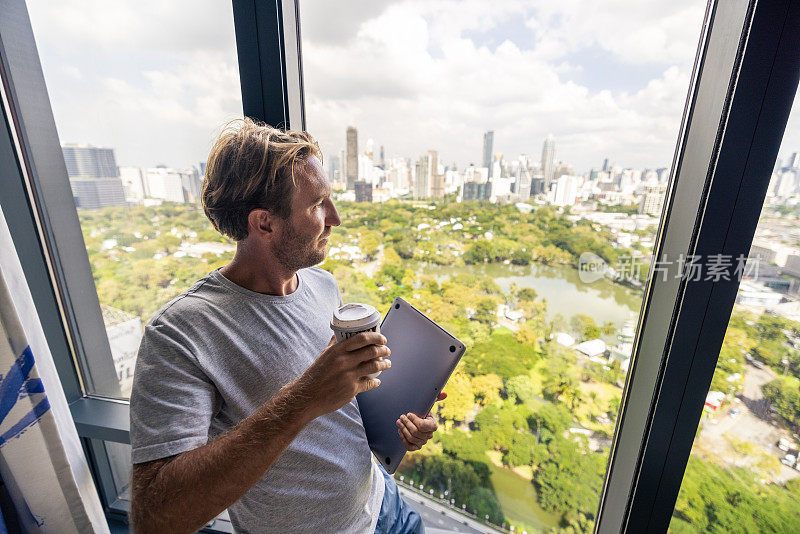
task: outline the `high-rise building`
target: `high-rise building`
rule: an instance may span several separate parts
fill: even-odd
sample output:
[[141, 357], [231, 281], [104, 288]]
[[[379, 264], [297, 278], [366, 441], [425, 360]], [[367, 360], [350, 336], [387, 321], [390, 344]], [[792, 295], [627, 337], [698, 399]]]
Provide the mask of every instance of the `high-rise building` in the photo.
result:
[[493, 148], [494, 131], [491, 130], [484, 133], [483, 148], [483, 166], [489, 169], [489, 178], [492, 179]]
[[338, 177], [337, 182], [341, 184], [343, 188], [347, 189], [346, 188], [347, 183], [346, 172], [347, 163], [346, 160], [346, 154], [345, 150], [341, 150], [339, 154], [339, 166], [337, 176]]
[[430, 175], [431, 197], [436, 198], [444, 198], [444, 174], [440, 171], [439, 166], [438, 151], [430, 150], [428, 153], [430, 163], [429, 167]]
[[113, 177], [109, 178], [70, 178], [69, 180], [72, 193], [75, 204], [78, 209], [98, 209], [111, 206], [126, 206], [125, 192], [122, 181], [119, 177]]
[[545, 182], [545, 188], [548, 189], [553, 180], [555, 172], [555, 146], [552, 134], [547, 136], [544, 142], [542, 152], [541, 163], [542, 171]]
[[155, 168], [145, 169], [145, 180], [148, 196], [154, 198], [176, 203], [191, 202], [199, 202], [201, 185], [199, 173], [195, 168], [177, 170], [160, 166]]
[[555, 183], [554, 197], [553, 204], [560, 206], [571, 206], [575, 204], [577, 200], [577, 196], [579, 185], [579, 177], [568, 175], [561, 175]]
[[347, 190], [353, 190], [355, 182], [358, 180], [358, 150], [357, 129], [352, 126], [348, 126], [346, 130], [346, 186]]
[[524, 203], [531, 195], [531, 188], [533, 176], [529, 168], [521, 164], [518, 169], [516, 191], [518, 198]]
[[428, 153], [422, 155], [416, 164], [416, 168], [414, 188], [414, 199], [427, 198], [434, 196], [442, 197], [444, 193], [443, 182], [443, 177], [439, 174], [438, 167], [438, 152], [434, 150], [429, 150]]
[[69, 178], [111, 178], [118, 177], [119, 173], [113, 148], [98, 147], [86, 144], [62, 144], [62, 151]]
[[382, 145], [380, 146], [379, 159], [379, 163], [378, 165], [380, 168], [385, 170], [386, 166], [385, 159], [385, 153], [384, 146]]
[[413, 192], [413, 198], [416, 199], [426, 198], [430, 196], [429, 193], [429, 184], [428, 162], [427, 155], [422, 155], [415, 165], [414, 183]]
[[656, 186], [647, 186], [645, 189], [640, 201], [638, 212], [640, 214], [645, 214], [653, 216], [660, 216], [666, 194], [666, 185], [658, 185]]
[[488, 200], [491, 195], [491, 182], [486, 182], [482, 183], [478, 182], [466, 182], [463, 184], [462, 201]]
[[120, 176], [125, 193], [125, 197], [127, 201], [137, 203], [142, 201], [145, 197], [149, 195], [144, 174], [142, 169], [138, 167], [120, 167]]
[[354, 182], [354, 186], [355, 198], [356, 202], [372, 202], [372, 193], [373, 188], [372, 184], [362, 180]]
[[531, 196], [545, 194], [545, 190], [544, 179], [541, 175], [534, 175], [531, 181], [530, 192]]

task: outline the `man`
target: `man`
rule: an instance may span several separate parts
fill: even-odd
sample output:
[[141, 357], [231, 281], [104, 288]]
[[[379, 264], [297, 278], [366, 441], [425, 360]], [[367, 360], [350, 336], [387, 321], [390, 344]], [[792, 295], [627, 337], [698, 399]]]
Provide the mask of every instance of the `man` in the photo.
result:
[[[342, 303], [337, 283], [331, 275], [315, 266], [324, 259], [331, 228], [341, 223], [330, 196], [330, 186], [321, 166], [318, 146], [306, 132], [282, 132], [246, 119], [229, 124], [210, 151], [202, 195], [204, 210], [216, 229], [238, 242], [233, 262], [199, 280], [191, 288], [162, 308], [147, 325], [139, 352], [131, 398], [132, 486], [132, 521], [136, 532], [193, 532], [227, 508], [237, 532], [424, 532], [419, 515], [400, 499], [394, 481], [371, 456], [354, 395], [379, 386], [380, 380], [364, 376], [391, 367], [386, 339], [376, 332], [360, 334], [336, 344], [329, 326], [334, 309]], [[424, 419], [409, 413], [396, 422], [407, 450], [418, 450], [438, 427], [430, 414]]]

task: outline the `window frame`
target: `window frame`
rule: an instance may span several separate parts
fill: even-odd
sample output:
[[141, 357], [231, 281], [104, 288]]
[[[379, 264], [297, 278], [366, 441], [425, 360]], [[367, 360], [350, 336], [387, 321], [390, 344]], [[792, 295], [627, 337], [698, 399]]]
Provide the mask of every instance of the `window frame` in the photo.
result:
[[[0, 90], [6, 129], [0, 137], [0, 183], [4, 193], [0, 199], [80, 436], [108, 514], [125, 517], [128, 503], [119, 500], [102, 440], [130, 444], [128, 402], [87, 393], [100, 384], [105, 392], [116, 375], [40, 63], [24, 0], [0, 0]], [[672, 257], [679, 253], [748, 253], [797, 86], [800, 63], [793, 51], [800, 49], [800, 5], [790, 0], [709, 0], [656, 244], [656, 258]], [[739, 283], [677, 282], [654, 277], [648, 282], [638, 323], [631, 369], [627, 378], [595, 524], [595, 532], [663, 531], [667, 530]], [[244, 114], [278, 127], [306, 129], [298, 0], [232, 0]], [[212, 530], [230, 531], [223, 521]]]
[[[715, 254], [747, 257], [797, 89], [800, 72], [800, 4], [788, 1], [725, 0], [709, 4], [705, 36], [699, 50], [693, 83], [675, 156], [671, 183], [656, 246], [656, 258], [675, 258], [677, 253], [694, 254], [706, 259]], [[739, 286], [732, 268], [729, 281], [662, 281], [655, 276], [649, 281], [637, 336], [634, 359], [617, 425], [595, 532], [663, 532], [668, 528]], [[657, 298], [666, 292], [675, 296], [673, 310]]]

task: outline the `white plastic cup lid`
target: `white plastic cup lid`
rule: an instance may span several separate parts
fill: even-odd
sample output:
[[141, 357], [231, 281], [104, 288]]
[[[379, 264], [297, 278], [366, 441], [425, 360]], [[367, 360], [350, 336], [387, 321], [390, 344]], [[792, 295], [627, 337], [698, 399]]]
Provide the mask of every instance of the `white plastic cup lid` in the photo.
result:
[[332, 323], [333, 326], [348, 328], [359, 327], [365, 326], [380, 319], [380, 315], [374, 307], [370, 305], [358, 303], [350, 303], [342, 306], [334, 311]]

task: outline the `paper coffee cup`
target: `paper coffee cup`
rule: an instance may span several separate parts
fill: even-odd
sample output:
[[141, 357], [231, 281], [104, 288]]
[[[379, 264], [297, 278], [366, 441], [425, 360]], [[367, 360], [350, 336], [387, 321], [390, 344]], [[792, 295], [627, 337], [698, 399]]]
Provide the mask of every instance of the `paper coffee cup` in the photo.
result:
[[[354, 303], [350, 303], [342, 306], [334, 311], [333, 317], [331, 323], [331, 328], [334, 332], [337, 342], [347, 339], [358, 333], [371, 331], [376, 332], [380, 331], [381, 314], [374, 307], [366, 304]], [[381, 373], [379, 372], [365, 376], [372, 378], [376, 377]]]

